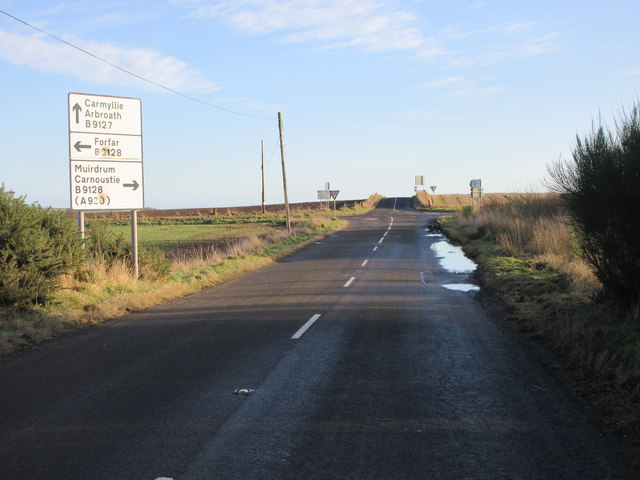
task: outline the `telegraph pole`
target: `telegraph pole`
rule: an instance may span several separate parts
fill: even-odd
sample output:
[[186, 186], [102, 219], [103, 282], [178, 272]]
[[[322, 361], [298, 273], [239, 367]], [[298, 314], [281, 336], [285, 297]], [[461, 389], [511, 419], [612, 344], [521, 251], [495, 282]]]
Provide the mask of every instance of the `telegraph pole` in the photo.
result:
[[286, 169], [285, 156], [283, 134], [283, 130], [282, 117], [281, 112], [278, 112], [279, 135], [280, 141], [281, 158], [283, 179], [284, 197], [285, 208], [286, 222], [288, 233], [291, 234], [292, 230], [291, 226], [287, 184]]
[[264, 214], [266, 213], [265, 204], [265, 184], [264, 163], [264, 143], [262, 139], [261, 142], [261, 164], [262, 186], [262, 213]]

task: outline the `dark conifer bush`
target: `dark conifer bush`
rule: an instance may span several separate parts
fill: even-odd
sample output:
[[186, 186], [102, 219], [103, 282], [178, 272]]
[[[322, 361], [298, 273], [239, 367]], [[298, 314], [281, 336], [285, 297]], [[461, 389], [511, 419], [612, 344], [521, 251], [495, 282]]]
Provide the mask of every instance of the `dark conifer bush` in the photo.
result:
[[553, 189], [562, 193], [567, 202], [573, 225], [581, 246], [584, 257], [592, 266], [603, 287], [605, 295], [627, 305], [636, 306], [640, 303], [640, 105], [635, 104], [630, 111], [624, 113], [616, 124], [616, 131], [611, 131], [601, 124], [593, 128], [591, 134], [582, 139], [578, 136], [571, 160], [562, 160], [553, 164], [548, 168]]
[[15, 306], [20, 307], [45, 302], [58, 287], [61, 274], [67, 272], [82, 261], [82, 250], [74, 220], [62, 213], [43, 208], [38, 205], [28, 205], [23, 197], [15, 197], [13, 192], [7, 191], [3, 185], [0, 189], [0, 306]]

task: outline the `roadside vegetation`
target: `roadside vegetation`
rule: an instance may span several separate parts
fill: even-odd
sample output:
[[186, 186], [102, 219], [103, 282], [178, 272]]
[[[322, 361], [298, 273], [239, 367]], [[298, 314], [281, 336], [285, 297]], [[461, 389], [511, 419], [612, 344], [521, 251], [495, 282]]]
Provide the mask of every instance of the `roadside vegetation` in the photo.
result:
[[[140, 278], [133, 278], [131, 266], [131, 247], [128, 240], [129, 224], [117, 219], [87, 219], [87, 238], [81, 243], [74, 216], [28, 204], [24, 199], [1, 187], [0, 199], [0, 355], [6, 355], [22, 347], [31, 346], [73, 330], [196, 292], [203, 288], [216, 285], [273, 262], [296, 249], [347, 225], [345, 220], [332, 220], [333, 212], [328, 210], [310, 210], [292, 213], [292, 234], [288, 235], [282, 216], [277, 214], [225, 215], [202, 215], [143, 218], [139, 221], [139, 252]], [[338, 210], [338, 217], [364, 213], [374, 207], [382, 197], [375, 194], [357, 207]]]
[[483, 200], [483, 204], [462, 206], [455, 215], [442, 219], [441, 226], [447, 235], [462, 243], [467, 253], [479, 262], [478, 273], [486, 286], [503, 299], [520, 327], [552, 348], [574, 376], [576, 391], [600, 408], [610, 427], [632, 437], [636, 445], [640, 445], [640, 232], [638, 220], [640, 201], [640, 112], [636, 106], [618, 124], [614, 133], [599, 125], [585, 139], [578, 138], [571, 160], [562, 160], [549, 166], [549, 185], [556, 193], [526, 194]]

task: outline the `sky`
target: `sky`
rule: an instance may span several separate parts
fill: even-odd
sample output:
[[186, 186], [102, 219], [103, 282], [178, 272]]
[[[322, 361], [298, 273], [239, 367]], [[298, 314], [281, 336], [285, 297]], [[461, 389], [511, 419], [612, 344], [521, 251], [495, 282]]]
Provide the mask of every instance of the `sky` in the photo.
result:
[[327, 182], [340, 193], [338, 199], [363, 199], [376, 192], [389, 197], [413, 195], [415, 175], [424, 175], [426, 187], [437, 186], [436, 193], [468, 193], [470, 180], [480, 178], [485, 192], [542, 191], [549, 163], [570, 157], [577, 135], [586, 136], [599, 119], [611, 127], [622, 111], [637, 101], [640, 78], [640, 3], [636, 0], [241, 0], [86, 0], [48, 1], [0, 0], [2, 11], [91, 54], [84, 53], [0, 12], [0, 183], [31, 203], [62, 208], [70, 207], [68, 96], [69, 92], [141, 98], [144, 159], [144, 205], [148, 208], [187, 208], [261, 204], [261, 140], [264, 147], [267, 204], [284, 201], [277, 115], [282, 114], [289, 197], [290, 202], [314, 201]]

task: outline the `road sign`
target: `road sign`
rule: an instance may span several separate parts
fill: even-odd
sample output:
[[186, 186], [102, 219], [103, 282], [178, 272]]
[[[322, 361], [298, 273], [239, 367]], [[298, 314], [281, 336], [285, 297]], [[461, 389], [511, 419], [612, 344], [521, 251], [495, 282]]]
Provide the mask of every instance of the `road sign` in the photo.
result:
[[87, 94], [69, 93], [69, 121], [70, 131], [78, 132], [132, 135], [142, 135], [141, 100], [136, 98], [101, 96]]
[[415, 185], [418, 186], [424, 186], [425, 184], [424, 176], [418, 175], [416, 175], [415, 178]]
[[336, 199], [340, 191], [338, 190], [329, 190], [329, 194], [333, 200], [337, 200]]
[[431, 189], [434, 194], [437, 188], [437, 186], [433, 185], [429, 187], [431, 188], [429, 189]]
[[328, 190], [317, 190], [318, 200], [329, 200], [330, 198], [330, 194]]
[[94, 160], [117, 161], [142, 161], [142, 138], [138, 135], [123, 135], [84, 133], [70, 132], [70, 140], [69, 144], [71, 160]]
[[472, 189], [475, 188], [482, 188], [481, 179], [472, 179], [470, 182], [470, 186]]
[[482, 198], [483, 194], [483, 189], [481, 188], [472, 188], [471, 191], [471, 198], [473, 199]]
[[87, 94], [69, 93], [68, 100], [70, 177], [71, 210], [138, 210], [144, 207], [141, 100], [136, 98], [102, 96]]

